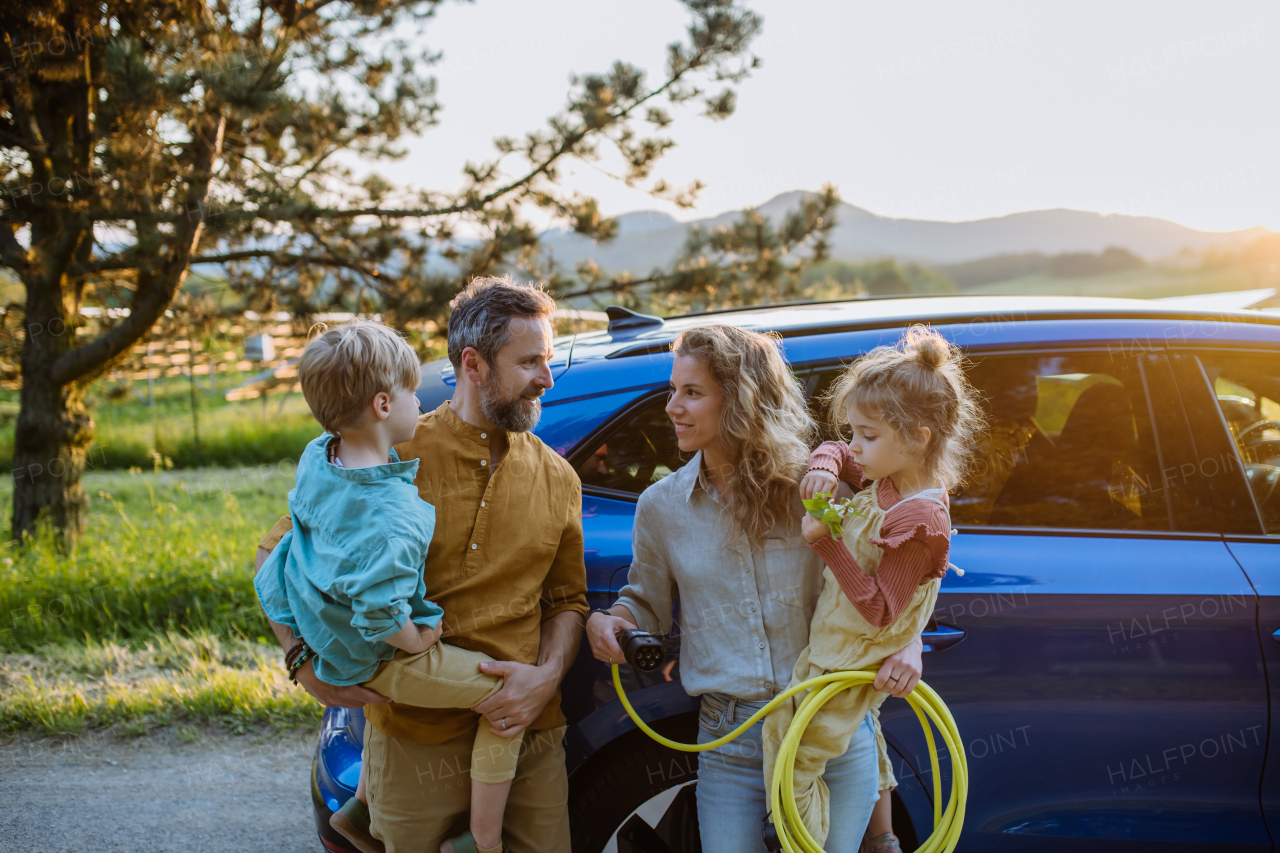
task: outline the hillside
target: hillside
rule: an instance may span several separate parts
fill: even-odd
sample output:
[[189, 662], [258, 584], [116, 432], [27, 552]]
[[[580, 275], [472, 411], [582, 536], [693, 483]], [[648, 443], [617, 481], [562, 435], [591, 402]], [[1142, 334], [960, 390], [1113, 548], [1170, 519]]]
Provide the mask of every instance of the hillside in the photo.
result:
[[1264, 277], [1243, 269], [1186, 269], [1152, 266], [1144, 269], [1081, 277], [1057, 277], [1043, 273], [1036, 273], [963, 288], [963, 292], [974, 294], [1104, 296], [1136, 298], [1163, 298], [1188, 295], [1239, 291], [1274, 285], [1280, 277], [1273, 274]]
[[[833, 259], [855, 261], [891, 257], [902, 261], [938, 265], [963, 263], [995, 255], [1040, 253], [1053, 255], [1070, 252], [1100, 252], [1109, 247], [1121, 247], [1148, 261], [1187, 250], [1199, 252], [1214, 247], [1227, 248], [1239, 246], [1273, 232], [1259, 227], [1230, 232], [1204, 232], [1162, 219], [1061, 209], [1034, 211], [965, 222], [945, 222], [884, 217], [847, 203], [840, 204], [830, 242]], [[741, 212], [733, 211], [690, 223], [680, 223], [662, 212], [642, 211], [619, 215], [619, 235], [610, 243], [601, 245], [561, 229], [543, 234], [544, 244], [559, 262], [570, 268], [579, 260], [592, 257], [605, 271], [641, 273], [672, 263], [678, 255], [689, 226], [715, 227], [735, 220]], [[763, 214], [776, 221], [797, 204], [803, 193], [795, 191], [777, 196], [760, 206]]]

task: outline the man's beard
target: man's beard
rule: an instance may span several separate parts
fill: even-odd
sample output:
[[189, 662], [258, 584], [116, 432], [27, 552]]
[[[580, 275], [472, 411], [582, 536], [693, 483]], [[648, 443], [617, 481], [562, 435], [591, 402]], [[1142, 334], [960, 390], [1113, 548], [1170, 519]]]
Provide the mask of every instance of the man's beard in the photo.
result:
[[[478, 386], [482, 411], [487, 419], [497, 427], [505, 431], [519, 433], [532, 431], [540, 421], [541, 403], [537, 397], [541, 395], [541, 391], [530, 387], [512, 399], [503, 399], [499, 379], [495, 371]], [[525, 400], [532, 400], [532, 406], [523, 405]]]

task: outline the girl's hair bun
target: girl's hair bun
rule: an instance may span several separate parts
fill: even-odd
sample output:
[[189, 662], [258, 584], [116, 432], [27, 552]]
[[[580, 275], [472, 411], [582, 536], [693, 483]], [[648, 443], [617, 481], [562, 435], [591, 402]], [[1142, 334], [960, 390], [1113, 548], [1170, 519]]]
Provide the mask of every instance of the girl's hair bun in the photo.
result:
[[[975, 444], [975, 438], [983, 425], [976, 392], [965, 377], [963, 353], [937, 332], [922, 325], [911, 326], [894, 346], [878, 346], [848, 366], [825, 397], [830, 402], [832, 422], [848, 422], [851, 408], [879, 419], [891, 427], [904, 446], [919, 454], [925, 478], [938, 480], [950, 488], [963, 481]], [[930, 430], [929, 438], [920, 444], [921, 428]]]
[[918, 325], [910, 327], [904, 337], [903, 349], [915, 362], [931, 369], [942, 368], [951, 358], [951, 346], [941, 334], [923, 326]]

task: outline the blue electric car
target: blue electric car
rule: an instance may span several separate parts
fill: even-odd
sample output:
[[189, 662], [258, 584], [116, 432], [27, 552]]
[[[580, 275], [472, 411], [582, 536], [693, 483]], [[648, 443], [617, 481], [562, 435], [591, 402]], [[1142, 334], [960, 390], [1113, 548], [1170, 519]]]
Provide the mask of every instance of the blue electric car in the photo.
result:
[[[1161, 303], [1110, 299], [931, 297], [782, 305], [661, 319], [610, 308], [610, 329], [556, 339], [555, 387], [546, 394], [538, 435], [572, 464], [582, 479], [586, 561], [592, 608], [609, 606], [626, 580], [637, 495], [684, 463], [665, 412], [673, 337], [683, 328], [711, 322], [776, 333], [796, 375], [815, 399], [846, 362], [878, 345], [894, 343], [909, 323], [929, 323], [966, 351], [990, 427], [970, 479], [954, 497], [952, 560], [965, 575], [947, 574], [926, 636], [925, 679], [946, 699], [963, 736], [971, 777], [962, 851], [1270, 851], [1280, 834], [1280, 732], [1272, 733], [1280, 693], [1280, 317], [1179, 310]], [[606, 668], [592, 659], [585, 645], [563, 688], [574, 853], [696, 851], [696, 756], [668, 751], [637, 731], [618, 702]], [[904, 702], [889, 700], [882, 718], [900, 786], [894, 794], [894, 823], [908, 850], [932, 831], [932, 780], [923, 733]], [[347, 849], [327, 820], [357, 785], [364, 720], [360, 711], [327, 709], [313, 767], [312, 790], [319, 836], [328, 850]], [[658, 731], [686, 742], [695, 740], [697, 702], [680, 687], [678, 627], [666, 640], [670, 664], [650, 676], [624, 672], [632, 703]], [[454, 376], [446, 360], [425, 365], [419, 399], [427, 412], [449, 397]]]

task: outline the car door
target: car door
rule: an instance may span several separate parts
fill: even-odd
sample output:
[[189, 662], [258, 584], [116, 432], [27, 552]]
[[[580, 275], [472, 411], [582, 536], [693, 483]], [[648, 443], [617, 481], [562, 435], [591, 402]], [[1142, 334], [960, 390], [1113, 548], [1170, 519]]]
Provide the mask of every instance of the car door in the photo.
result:
[[[1220, 349], [1174, 355], [1190, 414], [1199, 419], [1196, 428], [1201, 466], [1212, 475], [1228, 548], [1249, 577], [1258, 595], [1258, 629], [1270, 690], [1273, 726], [1280, 709], [1280, 356], [1276, 352]], [[1280, 832], [1280, 743], [1272, 736], [1261, 788], [1262, 809], [1273, 834]]]
[[[952, 709], [963, 737], [971, 777], [962, 850], [1077, 851], [1085, 838], [1090, 850], [1165, 851], [1181, 842], [1188, 849], [1270, 850], [1256, 795], [1267, 735], [1267, 699], [1254, 624], [1255, 594], [1218, 534], [1202, 477], [1194, 472], [1194, 446], [1165, 354], [1078, 350], [974, 353], [970, 376], [985, 402], [989, 429], [966, 486], [953, 498], [953, 561], [965, 573], [944, 578], [935, 614], [938, 625], [964, 631], [964, 641], [925, 657], [925, 677]], [[927, 831], [932, 816], [920, 808], [931, 787], [919, 724], [903, 703], [889, 702], [883, 714], [886, 734], [900, 753], [900, 794], [910, 805], [917, 829]]]
[[[687, 459], [679, 450], [671, 424], [665, 410], [668, 394], [664, 391], [645, 395], [611, 419], [605, 426], [582, 442], [582, 450], [570, 457], [583, 484], [583, 519], [589, 574], [592, 564], [608, 570], [606, 583], [593, 586], [592, 607], [609, 607], [625, 583], [631, 555], [631, 536], [637, 498], [649, 486], [678, 469]], [[637, 678], [637, 686], [659, 680], [678, 680], [679, 630], [677, 621], [666, 641], [672, 665], [657, 674], [641, 676], [628, 670], [623, 678]], [[592, 665], [596, 697], [602, 705], [616, 699], [607, 666]]]

